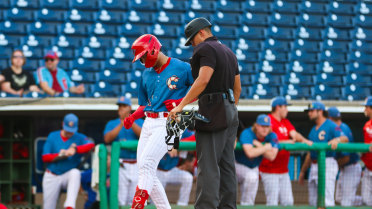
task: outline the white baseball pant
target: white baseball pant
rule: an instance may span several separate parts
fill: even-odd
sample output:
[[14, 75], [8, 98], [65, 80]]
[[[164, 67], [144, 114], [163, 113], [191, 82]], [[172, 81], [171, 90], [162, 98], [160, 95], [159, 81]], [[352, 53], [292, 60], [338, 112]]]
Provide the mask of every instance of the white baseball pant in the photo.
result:
[[254, 168], [250, 168], [242, 164], [240, 164], [236, 162], [235, 164], [236, 170], [236, 174], [238, 182], [241, 186], [241, 196], [240, 205], [254, 205], [257, 192], [259, 184], [259, 173], [258, 166]]
[[372, 206], [372, 171], [367, 168], [366, 167], [363, 173], [361, 189], [362, 199], [363, 199], [363, 203], [369, 206]]
[[182, 206], [187, 206], [189, 201], [190, 194], [192, 187], [193, 182], [193, 178], [192, 174], [186, 171], [182, 170], [177, 167], [174, 167], [174, 168], [168, 171], [157, 170], [157, 175], [164, 188], [165, 188], [167, 184], [172, 184], [181, 185], [179, 193], [179, 197], [177, 203], [177, 205]]
[[[332, 157], [327, 157], [326, 160], [326, 171], [325, 200], [325, 206], [333, 206], [335, 205], [335, 201], [334, 197], [335, 193], [335, 187], [336, 179], [338, 171], [338, 165], [336, 160]], [[316, 206], [317, 202], [317, 197], [318, 175], [318, 164], [316, 163], [312, 163], [310, 169], [309, 180], [308, 184], [309, 198], [309, 202], [310, 206]]]
[[119, 172], [119, 182], [118, 201], [120, 206], [128, 205], [132, 205], [132, 200], [136, 190], [136, 188], [138, 181], [138, 170], [137, 163], [132, 163], [134, 164], [122, 162], [123, 167], [120, 167]]
[[64, 208], [69, 207], [75, 208], [76, 201], [81, 183], [81, 172], [77, 169], [72, 169], [67, 172], [61, 175], [55, 175], [49, 172], [45, 172], [43, 178], [42, 184], [43, 190], [43, 208], [48, 209], [55, 209], [56, 207], [59, 196], [61, 189], [67, 189], [67, 194], [66, 199], [64, 203]]
[[138, 187], [147, 191], [151, 198], [154, 203], [158, 209], [169, 209], [171, 208], [164, 189], [156, 174], [157, 167], [160, 161], [167, 152], [167, 144], [165, 143], [166, 129], [166, 122], [167, 118], [149, 118], [147, 117], [142, 127], [141, 133], [137, 149], [138, 177]]
[[292, 188], [290, 178], [288, 173], [281, 174], [277, 174], [267, 173], [261, 172], [261, 177], [263, 182], [266, 198], [266, 205], [273, 206], [279, 205], [278, 204], [279, 200], [281, 204], [281, 205], [286, 206], [293, 205], [294, 202], [293, 197]]
[[360, 182], [362, 169], [359, 163], [357, 163], [346, 166], [340, 170], [339, 176], [336, 187], [336, 201], [340, 203], [342, 207], [343, 206], [356, 206], [361, 205], [362, 201], [360, 196], [356, 196], [356, 193]]

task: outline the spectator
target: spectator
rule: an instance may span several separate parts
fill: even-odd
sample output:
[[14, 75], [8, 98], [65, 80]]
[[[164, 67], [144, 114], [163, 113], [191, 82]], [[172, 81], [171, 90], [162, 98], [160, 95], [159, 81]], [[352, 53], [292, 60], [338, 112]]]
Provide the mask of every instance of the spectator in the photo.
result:
[[[3, 78], [5, 79], [1, 86], [2, 91], [12, 94], [20, 96], [26, 91], [34, 91], [38, 92], [40, 91], [35, 82], [34, 77], [30, 73], [23, 70], [22, 68], [26, 61], [26, 59], [24, 56], [23, 52], [20, 50], [16, 50], [12, 52], [11, 61], [11, 67], [6, 68], [2, 73]], [[1, 77], [0, 80], [1, 82]]]
[[[104, 139], [105, 143], [109, 144], [115, 141], [138, 140], [141, 132], [141, 128], [144, 120], [137, 120], [130, 129], [123, 128], [122, 121], [130, 115], [131, 109], [131, 103], [130, 99], [122, 96], [117, 100], [119, 118], [109, 121], [106, 125], [104, 132]], [[123, 148], [120, 153], [119, 185], [118, 198], [120, 206], [129, 205], [132, 203], [132, 199], [135, 193], [138, 180], [138, 170], [136, 158], [136, 151], [124, 150]]]
[[78, 128], [78, 119], [76, 115], [70, 113], [65, 116], [62, 124], [64, 129], [50, 133], [44, 145], [42, 159], [44, 163], [48, 163], [46, 171], [43, 177], [42, 187], [43, 189], [43, 208], [56, 209], [56, 206], [60, 191], [63, 188], [67, 189], [67, 196], [64, 204], [64, 208], [69, 209], [74, 209], [76, 204], [76, 200], [79, 192], [81, 175], [79, 170], [77, 168], [81, 161], [82, 154], [89, 152], [94, 147], [94, 143], [90, 142], [86, 136], [77, 132]]
[[63, 69], [57, 67], [59, 62], [59, 58], [56, 52], [52, 51], [48, 51], [44, 58], [45, 60], [45, 67], [40, 67], [37, 71], [37, 79], [39, 84], [43, 91], [52, 96], [58, 96], [58, 94], [69, 91], [68, 92], [76, 94], [81, 94], [85, 92], [84, 84], [77, 85], [79, 86], [74, 86], [74, 83], [70, 79], [67, 74]]
[[[264, 114], [262, 114], [257, 117], [255, 124], [251, 127], [244, 130], [240, 135], [239, 140], [242, 146], [243, 151], [235, 151], [236, 161], [235, 165], [237, 178], [239, 184], [241, 184], [241, 198], [240, 205], [254, 205], [255, 198], [257, 193], [259, 182], [259, 171], [258, 167], [264, 157], [272, 162], [277, 156], [279, 146], [278, 142], [278, 138], [276, 134], [271, 131], [271, 126], [270, 117]], [[265, 142], [265, 144], [261, 143]]]

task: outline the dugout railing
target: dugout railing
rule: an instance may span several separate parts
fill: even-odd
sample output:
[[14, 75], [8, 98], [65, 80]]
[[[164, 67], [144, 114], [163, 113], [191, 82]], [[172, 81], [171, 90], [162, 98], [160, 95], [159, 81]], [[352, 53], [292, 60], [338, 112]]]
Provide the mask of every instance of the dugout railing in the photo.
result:
[[[99, 182], [100, 204], [100, 209], [115, 209], [119, 208], [118, 201], [118, 196], [119, 166], [119, 159], [120, 149], [136, 150], [138, 142], [136, 141], [122, 141], [120, 142], [113, 142], [111, 149], [111, 160], [109, 197], [108, 198], [106, 185], [107, 173], [107, 164], [106, 166], [107, 151], [105, 146], [101, 145], [99, 149]], [[296, 143], [292, 144], [286, 143], [280, 143], [280, 149], [284, 149], [290, 151], [318, 151], [318, 191], [317, 208], [325, 208], [325, 184], [326, 179], [325, 175], [326, 169], [325, 163], [327, 150], [331, 150], [331, 146], [326, 143], [315, 143], [311, 146], [303, 143]], [[371, 145], [362, 143], [340, 143], [337, 147], [336, 151], [351, 152], [368, 152]], [[180, 150], [191, 151], [195, 150], [196, 142], [180, 142]], [[242, 149], [241, 145], [238, 143], [235, 149]]]

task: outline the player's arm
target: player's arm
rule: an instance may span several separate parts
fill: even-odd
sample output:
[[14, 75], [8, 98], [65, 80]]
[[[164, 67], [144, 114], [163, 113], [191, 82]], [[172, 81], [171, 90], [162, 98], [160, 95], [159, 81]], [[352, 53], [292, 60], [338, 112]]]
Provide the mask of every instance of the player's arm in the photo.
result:
[[331, 145], [331, 149], [335, 150], [337, 147], [338, 143], [346, 143], [350, 140], [348, 140], [348, 137], [347, 137], [343, 135], [341, 136], [334, 138], [328, 142], [328, 145]]
[[266, 151], [263, 155], [265, 158], [271, 161], [273, 161], [276, 157], [278, 153], [278, 148], [274, 148], [274, 147]]
[[111, 142], [115, 140], [115, 139], [118, 135], [122, 128], [123, 127], [121, 123], [120, 124], [110, 131], [105, 134], [104, 137], [104, 141], [106, 144], [110, 144]]
[[311, 162], [310, 152], [308, 152], [305, 158], [305, 160], [301, 168], [301, 170], [299, 176], [299, 183], [302, 184], [304, 183], [304, 179], [306, 171], [307, 171], [310, 166]]
[[238, 104], [242, 88], [241, 89], [241, 85], [240, 74], [236, 75], [235, 76], [235, 80], [233, 89], [235, 102], [236, 106]]
[[[271, 144], [269, 143], [265, 143], [267, 144], [257, 147], [253, 147], [253, 145], [251, 144], [243, 144], [242, 147], [245, 154], [248, 158], [254, 158], [262, 155], [267, 151], [272, 148]], [[258, 140], [253, 140], [256, 141]]]
[[350, 161], [350, 157], [349, 155], [345, 155], [345, 156], [338, 158], [337, 157], [337, 162], [340, 168], [342, 168]]
[[[144, 110], [146, 106], [139, 106], [137, 110], [135, 112], [124, 119], [123, 124], [126, 129], [128, 129], [132, 127], [135, 120], [139, 119], [145, 116]], [[138, 130], [139, 129], [135, 130], [138, 131]]]
[[53, 89], [50, 87], [49, 86], [47, 82], [45, 81], [41, 81], [40, 84], [41, 89], [45, 92], [51, 96], [54, 96], [57, 92]]
[[142, 129], [138, 124], [134, 123], [133, 123], [132, 127], [131, 127], [136, 136], [139, 137]]
[[300, 133], [295, 130], [291, 130], [289, 133], [290, 137], [296, 142], [300, 142], [308, 144], [310, 147], [313, 143], [313, 142], [307, 139]]

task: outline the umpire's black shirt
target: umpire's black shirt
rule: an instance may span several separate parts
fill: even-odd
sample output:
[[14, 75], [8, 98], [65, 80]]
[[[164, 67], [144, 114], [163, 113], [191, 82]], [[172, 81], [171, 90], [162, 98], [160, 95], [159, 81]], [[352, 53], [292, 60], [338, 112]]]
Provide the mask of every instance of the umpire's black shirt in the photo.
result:
[[201, 43], [197, 45], [194, 49], [193, 55], [190, 62], [192, 69], [192, 75], [195, 81], [199, 74], [199, 69], [204, 66], [208, 66], [215, 70], [206, 88], [199, 96], [200, 97], [205, 94], [223, 92], [227, 92], [228, 89], [233, 89], [234, 86], [235, 76], [239, 74], [238, 65], [237, 59], [234, 53], [226, 46], [218, 41], [218, 39], [214, 36], [213, 36], [206, 39]]

